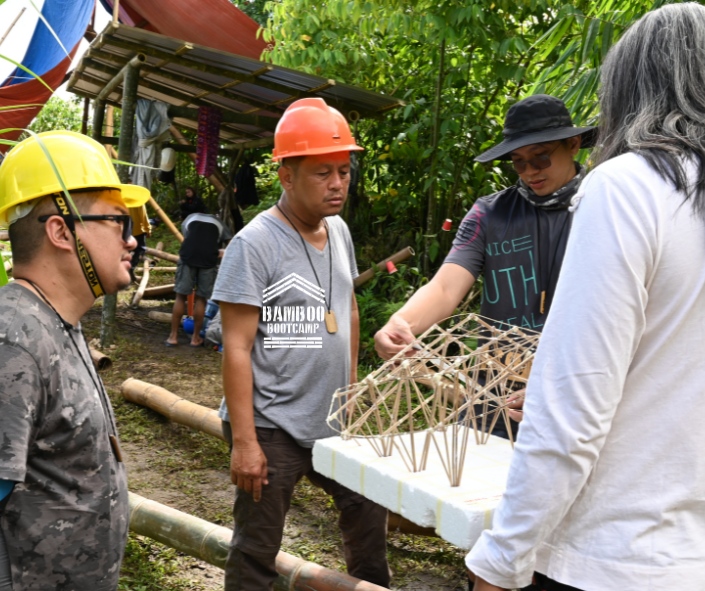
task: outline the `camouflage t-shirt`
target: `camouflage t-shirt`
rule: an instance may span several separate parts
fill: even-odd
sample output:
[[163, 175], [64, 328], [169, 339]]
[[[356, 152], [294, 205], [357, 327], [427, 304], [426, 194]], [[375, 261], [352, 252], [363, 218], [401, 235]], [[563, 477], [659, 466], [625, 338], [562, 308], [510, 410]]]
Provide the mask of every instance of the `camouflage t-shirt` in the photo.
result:
[[91, 370], [89, 352], [79, 332], [75, 329], [66, 329], [53, 311], [29, 290], [13, 283], [0, 290], [0, 478], [17, 482], [0, 517], [0, 526], [5, 537], [10, 559], [14, 589], [114, 591], [117, 587], [120, 567], [126, 541], [129, 513], [125, 466], [116, 460], [109, 438], [116, 429], [108, 398], [101, 396], [69, 335], [69, 330]]

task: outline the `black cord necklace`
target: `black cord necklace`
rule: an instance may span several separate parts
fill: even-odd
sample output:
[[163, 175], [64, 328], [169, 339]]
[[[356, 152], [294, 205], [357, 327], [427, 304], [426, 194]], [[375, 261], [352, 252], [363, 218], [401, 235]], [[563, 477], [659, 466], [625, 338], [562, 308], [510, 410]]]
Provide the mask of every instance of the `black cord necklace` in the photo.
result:
[[[328, 299], [324, 292], [324, 301], [326, 305], [326, 310], [324, 318], [327, 332], [333, 335], [338, 330], [336, 317], [332, 307], [332, 251], [331, 238], [328, 226], [324, 219], [323, 222], [326, 232], [327, 243], [329, 258], [329, 282]], [[277, 202], [275, 205], [296, 232], [300, 239], [304, 250], [317, 282], [319, 288], [323, 289], [317, 273], [312, 261], [306, 245], [306, 242], [298, 229], [287, 215], [281, 208]]]
[[[72, 334], [72, 330], [77, 330], [80, 335], [87, 350], [89, 349], [83, 332], [65, 320], [55, 308], [41, 289], [32, 281], [26, 278], [20, 277], [15, 277], [15, 280], [21, 280], [26, 282], [32, 286], [42, 300], [49, 306], [61, 323], [69, 337], [77, 354], [88, 374], [99, 396], [99, 398], [109, 432], [108, 437], [115, 456], [118, 462], [123, 461], [120, 447], [108, 409], [109, 405], [107, 395], [101, 380], [91, 370]], [[109, 433], [112, 429], [113, 433]]]

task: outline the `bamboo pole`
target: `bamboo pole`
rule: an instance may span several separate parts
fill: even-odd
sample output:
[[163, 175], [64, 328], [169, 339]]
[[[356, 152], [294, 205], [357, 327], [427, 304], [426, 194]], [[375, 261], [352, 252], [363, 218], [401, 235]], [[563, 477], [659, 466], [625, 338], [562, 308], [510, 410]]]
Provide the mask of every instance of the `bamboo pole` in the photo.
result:
[[402, 262], [415, 254], [414, 250], [410, 247], [407, 247], [401, 250], [380, 262], [371, 268], [359, 275], [354, 281], [354, 287], [357, 288], [371, 280], [374, 276], [377, 269], [381, 270], [385, 270], [387, 262], [392, 261], [395, 265]]
[[22, 7], [22, 8], [8, 28], [0, 40], [0, 47], [2, 44], [13, 29], [16, 24], [26, 10], [26, 7]]
[[178, 255], [176, 255], [162, 251], [163, 250], [154, 249], [146, 246], [146, 254], [151, 256], [172, 262], [178, 263], [179, 259]]
[[120, 390], [126, 400], [150, 408], [163, 415], [173, 422], [185, 425], [221, 439], [225, 440], [222, 430], [222, 422], [216, 410], [212, 410], [179, 397], [165, 389], [130, 377], [121, 386]]
[[168, 216], [158, 204], [154, 198], [150, 196], [148, 203], [155, 211], [171, 232], [175, 235], [179, 242], [183, 242], [184, 238], [180, 231], [177, 228]]
[[140, 283], [132, 299], [131, 306], [135, 307], [138, 306], [143, 296], [149, 280], [150, 274], [150, 268], [149, 261], [145, 259], [143, 263], [143, 275], [141, 279]]
[[[168, 546], [221, 568], [224, 568], [232, 533], [230, 529], [217, 525], [129, 492], [130, 530], [136, 534], [146, 536]], [[382, 591], [386, 589], [373, 584], [301, 559], [280, 551], [276, 558], [276, 569], [279, 575], [275, 583], [275, 589], [291, 591]]]
[[[149, 267], [149, 271], [152, 272], [175, 272], [177, 269], [177, 267], [164, 267], [157, 266], [153, 267]], [[141, 271], [138, 267], [137, 269], [136, 267], [135, 272]]]
[[153, 320], [166, 323], [170, 323], [172, 318], [172, 314], [171, 313], [156, 311], [148, 311], [148, 317]]
[[174, 295], [174, 284], [167, 284], [169, 285], [157, 286], [146, 289], [142, 299], [151, 299]]
[[[222, 423], [217, 411], [207, 408], [184, 399], [161, 387], [133, 378], [129, 378], [122, 383], [120, 390], [124, 398], [129, 401], [149, 408], [161, 414], [172, 421], [214, 436], [225, 441], [222, 429]], [[421, 527], [399, 515], [389, 512], [388, 523], [388, 529], [410, 534], [438, 537], [434, 529]], [[153, 314], [165, 314], [167, 313], [149, 312], [149, 317], [153, 319]]]
[[96, 369], [100, 371], [108, 369], [112, 366], [112, 360], [108, 356], [97, 350], [93, 348], [89, 347], [90, 356], [93, 363]]

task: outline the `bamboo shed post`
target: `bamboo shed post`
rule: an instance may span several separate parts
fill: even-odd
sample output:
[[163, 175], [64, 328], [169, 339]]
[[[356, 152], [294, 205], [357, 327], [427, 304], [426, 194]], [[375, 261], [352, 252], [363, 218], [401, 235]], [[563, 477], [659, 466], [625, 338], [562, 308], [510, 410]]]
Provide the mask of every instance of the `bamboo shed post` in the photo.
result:
[[[103, 93], [109, 88], [117, 86], [121, 73], [123, 85], [121, 128], [118, 147], [118, 159], [122, 161], [129, 161], [131, 158], [132, 142], [139, 76], [139, 67], [144, 61], [144, 56], [135, 56], [121, 71], [114, 79], [110, 81], [99, 95], [99, 99], [104, 99]], [[103, 302], [100, 339], [101, 346], [105, 348], [113, 343], [115, 336], [115, 320], [117, 304], [117, 294], [105, 294]], [[124, 165], [118, 165], [118, 173], [123, 184], [129, 181], [129, 174], [128, 167]], [[98, 132], [102, 132], [101, 128]]]

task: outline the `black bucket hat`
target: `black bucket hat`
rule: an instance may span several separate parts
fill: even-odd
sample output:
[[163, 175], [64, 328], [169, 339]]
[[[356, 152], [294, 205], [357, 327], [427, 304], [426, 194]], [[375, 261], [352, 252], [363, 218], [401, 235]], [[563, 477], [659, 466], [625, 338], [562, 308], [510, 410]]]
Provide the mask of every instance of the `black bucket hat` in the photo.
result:
[[587, 127], [574, 127], [570, 114], [562, 100], [545, 94], [538, 94], [519, 101], [510, 108], [505, 119], [503, 132], [504, 140], [495, 146], [477, 156], [474, 160], [482, 163], [500, 159], [507, 159], [510, 152], [519, 148], [533, 144], [565, 139], [580, 135], [582, 136], [581, 148], [589, 148], [594, 146], [597, 128], [593, 126]]

